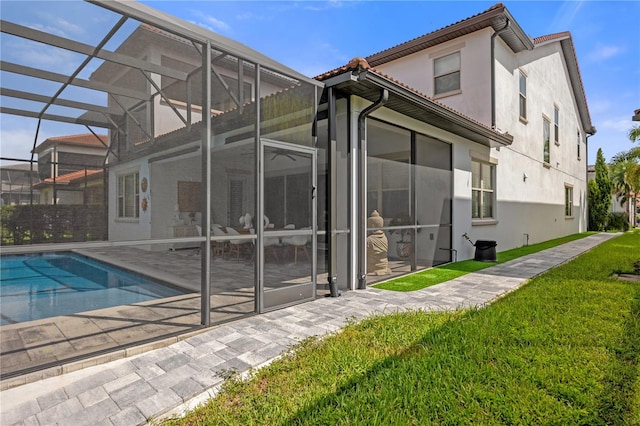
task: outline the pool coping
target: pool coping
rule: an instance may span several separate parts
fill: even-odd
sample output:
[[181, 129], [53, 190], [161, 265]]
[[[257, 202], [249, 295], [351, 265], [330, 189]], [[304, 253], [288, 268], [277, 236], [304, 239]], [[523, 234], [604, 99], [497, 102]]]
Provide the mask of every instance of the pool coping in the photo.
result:
[[114, 349], [102, 354], [50, 367], [0, 380], [0, 391], [4, 391], [11, 388], [76, 371], [117, 360], [127, 358], [157, 349], [165, 347], [210, 330], [215, 327], [206, 327], [202, 326], [199, 329], [156, 340], [139, 345], [125, 347], [118, 349]]

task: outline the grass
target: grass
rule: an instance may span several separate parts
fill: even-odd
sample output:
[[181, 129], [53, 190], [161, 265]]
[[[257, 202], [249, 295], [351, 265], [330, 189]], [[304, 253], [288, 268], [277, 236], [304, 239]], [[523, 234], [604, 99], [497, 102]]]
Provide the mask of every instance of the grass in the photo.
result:
[[640, 258], [640, 232], [618, 236], [583, 255], [540, 276], [486, 308], [443, 313], [414, 311], [374, 317], [347, 326], [339, 333], [320, 339], [307, 339], [281, 359], [254, 373], [249, 380], [228, 379], [217, 397], [184, 418], [167, 421], [167, 425], [287, 425], [310, 424], [326, 425], [497, 424], [537, 424], [640, 425], [640, 283], [619, 281], [610, 275], [615, 271], [633, 271], [633, 263]]
[[404, 292], [417, 290], [447, 281], [491, 266], [509, 261], [523, 256], [541, 251], [572, 241], [586, 237], [596, 232], [584, 232], [563, 237], [527, 246], [517, 248], [497, 253], [497, 262], [483, 262], [472, 260], [467, 260], [443, 265], [428, 269], [424, 271], [384, 282], [373, 286], [373, 287], [381, 289]]

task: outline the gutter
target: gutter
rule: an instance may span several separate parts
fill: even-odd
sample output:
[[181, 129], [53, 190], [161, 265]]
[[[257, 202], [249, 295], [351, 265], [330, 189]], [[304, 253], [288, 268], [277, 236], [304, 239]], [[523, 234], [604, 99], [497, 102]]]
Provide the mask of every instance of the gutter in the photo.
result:
[[496, 128], [496, 105], [495, 96], [495, 38], [501, 33], [505, 31], [509, 28], [511, 21], [507, 18], [505, 25], [502, 29], [494, 32], [491, 36], [491, 128], [495, 130]]
[[366, 289], [366, 220], [367, 218], [365, 208], [367, 200], [366, 164], [367, 160], [367, 146], [366, 117], [384, 105], [389, 100], [389, 91], [386, 89], [382, 89], [378, 100], [360, 112], [358, 119], [359, 159], [358, 170], [359, 168], [358, 206], [359, 218], [357, 226], [360, 249], [358, 252], [358, 289]]

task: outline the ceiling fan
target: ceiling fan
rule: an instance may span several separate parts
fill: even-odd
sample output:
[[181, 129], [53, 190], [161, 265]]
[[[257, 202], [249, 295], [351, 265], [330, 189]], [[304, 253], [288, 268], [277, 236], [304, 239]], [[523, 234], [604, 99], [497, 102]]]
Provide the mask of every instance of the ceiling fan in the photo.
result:
[[273, 160], [280, 156], [284, 156], [294, 161], [297, 161], [293, 153], [292, 155], [291, 152], [283, 149], [274, 149], [272, 150], [273, 154], [270, 160]]

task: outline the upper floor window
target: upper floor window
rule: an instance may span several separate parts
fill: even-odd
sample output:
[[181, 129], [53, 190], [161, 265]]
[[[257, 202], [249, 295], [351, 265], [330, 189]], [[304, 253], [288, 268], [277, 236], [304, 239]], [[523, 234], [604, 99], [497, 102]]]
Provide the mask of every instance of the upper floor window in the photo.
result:
[[579, 130], [577, 130], [577, 158], [580, 159], [581, 157], [581, 134]]
[[550, 121], [545, 116], [543, 119], [543, 160], [545, 164], [550, 164]]
[[139, 218], [139, 172], [134, 172], [132, 173], [118, 176], [118, 196], [117, 205], [119, 218]]
[[490, 219], [494, 217], [494, 207], [495, 201], [494, 194], [495, 184], [494, 186], [495, 165], [483, 162], [472, 160], [472, 219]]
[[559, 145], [559, 108], [556, 106], [554, 106], [554, 141], [556, 145]]
[[456, 52], [439, 58], [434, 59], [434, 94], [437, 95], [449, 92], [460, 90], [461, 85], [460, 82], [460, 52]]
[[527, 97], [526, 89], [527, 83], [527, 78], [525, 74], [521, 70], [519, 77], [519, 114], [520, 118], [526, 120], [527, 116], [527, 103], [526, 105]]

